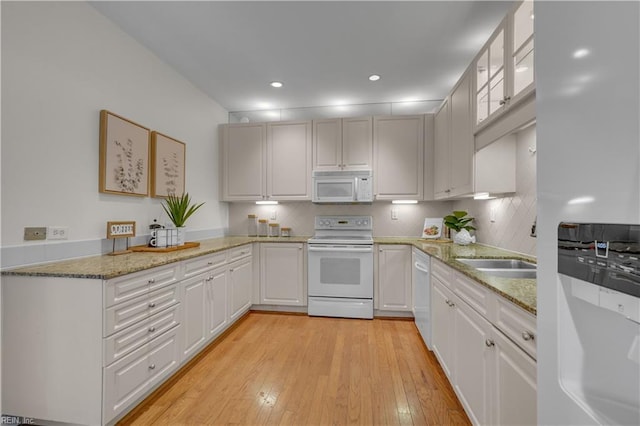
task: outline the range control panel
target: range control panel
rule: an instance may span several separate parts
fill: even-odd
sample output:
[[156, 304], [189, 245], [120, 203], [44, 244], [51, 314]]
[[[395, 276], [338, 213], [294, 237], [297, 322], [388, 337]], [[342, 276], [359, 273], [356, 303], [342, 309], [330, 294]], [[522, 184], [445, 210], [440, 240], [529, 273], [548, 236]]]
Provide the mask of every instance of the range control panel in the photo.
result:
[[318, 230], [372, 230], [373, 228], [371, 216], [315, 216], [315, 229]]

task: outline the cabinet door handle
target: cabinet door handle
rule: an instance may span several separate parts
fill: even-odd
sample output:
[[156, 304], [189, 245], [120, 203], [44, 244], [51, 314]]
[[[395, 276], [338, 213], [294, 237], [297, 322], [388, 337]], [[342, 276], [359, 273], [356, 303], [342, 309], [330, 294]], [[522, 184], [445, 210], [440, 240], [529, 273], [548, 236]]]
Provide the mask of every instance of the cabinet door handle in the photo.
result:
[[499, 105], [504, 105], [508, 103], [510, 101], [511, 97], [507, 96], [505, 97], [501, 100], [499, 101]]
[[493, 347], [495, 346], [495, 342], [494, 341], [490, 339], [486, 339], [485, 344], [488, 347]]
[[213, 262], [212, 261], [208, 261], [207, 264], [209, 265], [213, 265]]
[[527, 341], [534, 340], [535, 338], [535, 337], [532, 333], [528, 331], [524, 331], [523, 333], [522, 331], [522, 336], [523, 340]]
[[156, 331], [156, 328], [153, 326], [149, 328], [148, 331], [148, 332], [152, 333]]
[[152, 370], [154, 370], [156, 368], [155, 364], [151, 364], [150, 366], [149, 364], [149, 369]]
[[156, 305], [156, 303], [154, 302], [150, 302], [148, 305], [149, 308], [154, 308]]
[[148, 280], [148, 283], [151, 284], [155, 283], [155, 279], [153, 278], [152, 278]]

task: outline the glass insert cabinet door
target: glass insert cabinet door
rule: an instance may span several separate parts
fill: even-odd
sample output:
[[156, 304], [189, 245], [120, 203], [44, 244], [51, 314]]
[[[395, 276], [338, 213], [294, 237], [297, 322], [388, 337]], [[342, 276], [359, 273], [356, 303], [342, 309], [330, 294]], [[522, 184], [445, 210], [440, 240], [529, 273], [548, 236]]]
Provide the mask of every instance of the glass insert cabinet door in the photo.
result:
[[499, 110], [504, 103], [505, 95], [505, 28], [504, 21], [500, 29], [482, 53], [476, 63], [476, 125], [480, 124], [492, 114]]
[[513, 48], [512, 61], [514, 70], [512, 95], [514, 97], [534, 83], [534, 42], [533, 38], [534, 26], [534, 16], [533, 1], [527, 0], [522, 3], [515, 11], [513, 17]]

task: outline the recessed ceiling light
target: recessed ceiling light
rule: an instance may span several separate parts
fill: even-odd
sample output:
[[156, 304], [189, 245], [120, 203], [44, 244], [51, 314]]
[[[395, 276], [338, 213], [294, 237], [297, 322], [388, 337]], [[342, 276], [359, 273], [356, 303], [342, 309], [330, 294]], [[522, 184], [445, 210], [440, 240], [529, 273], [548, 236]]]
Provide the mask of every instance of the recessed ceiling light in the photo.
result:
[[275, 88], [279, 88], [283, 86], [283, 83], [278, 81], [274, 81], [270, 83], [271, 86]]
[[590, 51], [584, 47], [573, 52], [573, 57], [578, 59], [581, 58], [588, 56], [590, 53]]
[[368, 79], [371, 81], [376, 81], [380, 80], [380, 76], [381, 75], [373, 74], [368, 77]]

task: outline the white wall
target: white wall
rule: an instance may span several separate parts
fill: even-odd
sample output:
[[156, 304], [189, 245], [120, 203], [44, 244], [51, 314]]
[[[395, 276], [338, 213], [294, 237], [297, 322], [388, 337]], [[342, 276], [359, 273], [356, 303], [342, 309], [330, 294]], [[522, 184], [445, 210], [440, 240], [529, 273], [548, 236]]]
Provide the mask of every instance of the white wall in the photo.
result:
[[[148, 234], [147, 225], [156, 217], [165, 220], [159, 199], [98, 194], [99, 110], [106, 109], [186, 143], [186, 188], [195, 200], [207, 202], [188, 222], [188, 227], [205, 235], [220, 233], [228, 226], [227, 204], [218, 202], [218, 157], [217, 124], [227, 121], [227, 111], [86, 3], [82, 2], [2, 2], [2, 230], [3, 266], [89, 254], [104, 245], [106, 222], [110, 220], [136, 220], [139, 234]], [[69, 226], [70, 242], [84, 242], [76, 245], [51, 242], [23, 242], [24, 226]]]
[[[474, 225], [477, 229], [476, 234], [478, 241], [486, 244], [536, 256], [536, 239], [530, 236], [532, 226], [536, 218], [537, 197], [536, 192], [536, 155], [528, 149], [536, 150], [536, 126], [531, 126], [516, 134], [516, 192], [513, 196], [490, 200], [477, 200], [469, 199], [454, 202], [455, 210], [467, 210], [471, 216], [475, 218]], [[495, 222], [491, 222], [492, 214], [492, 209]]]

